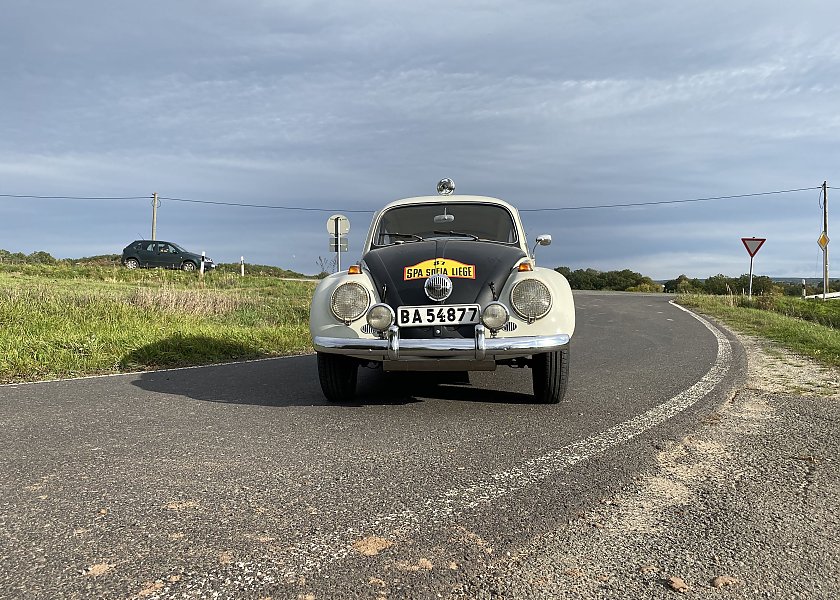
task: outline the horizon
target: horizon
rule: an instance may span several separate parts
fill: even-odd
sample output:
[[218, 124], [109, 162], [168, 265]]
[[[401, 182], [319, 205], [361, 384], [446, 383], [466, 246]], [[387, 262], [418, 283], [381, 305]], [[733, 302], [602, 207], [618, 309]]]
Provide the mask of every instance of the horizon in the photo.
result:
[[[749, 272], [733, 275], [729, 275], [722, 273], [716, 273], [708, 275], [692, 275], [682, 272], [667, 278], [656, 278], [630, 267], [602, 270], [596, 269], [596, 271], [604, 273], [612, 271], [621, 271], [626, 269], [644, 277], [648, 277], [657, 283], [664, 283], [678, 278], [683, 275], [691, 279], [697, 279], [703, 281], [715, 276], [720, 275], [736, 279], [743, 276], [749, 276]], [[0, 252], [8, 252], [12, 254], [18, 254], [26, 257], [39, 252], [45, 252], [57, 261], [76, 262], [93, 259], [114, 257], [116, 261], [120, 259], [121, 252], [71, 257], [65, 257], [57, 256], [45, 249], [39, 249], [27, 254], [22, 252], [0, 247]], [[822, 277], [773, 276], [758, 272], [754, 272], [753, 277], [769, 277], [775, 282], [783, 282], [794, 283], [805, 279], [808, 284], [822, 283]], [[250, 263], [246, 261], [246, 269], [249, 264], [254, 267], [267, 267], [296, 272], [313, 278], [321, 273], [317, 272], [309, 273], [292, 269], [282, 265], [262, 263]], [[218, 261], [214, 260], [214, 264], [238, 265], [240, 261]], [[594, 267], [580, 267], [570, 269], [573, 271], [590, 269]], [[549, 268], [555, 270], [568, 265], [557, 265]], [[830, 281], [840, 281], [840, 276], [830, 279]], [[4, 264], [0, 255], [0, 265]], [[169, 242], [170, 240], [159, 240]]]

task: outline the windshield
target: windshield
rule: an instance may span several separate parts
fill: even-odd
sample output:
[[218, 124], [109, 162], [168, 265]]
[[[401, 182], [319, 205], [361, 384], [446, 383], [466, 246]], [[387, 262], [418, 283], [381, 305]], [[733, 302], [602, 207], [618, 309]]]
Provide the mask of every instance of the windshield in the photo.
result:
[[398, 206], [390, 209], [384, 213], [380, 220], [372, 242], [373, 246], [381, 246], [433, 238], [450, 237], [514, 244], [518, 242], [515, 226], [510, 212], [502, 206], [472, 203], [448, 203]]

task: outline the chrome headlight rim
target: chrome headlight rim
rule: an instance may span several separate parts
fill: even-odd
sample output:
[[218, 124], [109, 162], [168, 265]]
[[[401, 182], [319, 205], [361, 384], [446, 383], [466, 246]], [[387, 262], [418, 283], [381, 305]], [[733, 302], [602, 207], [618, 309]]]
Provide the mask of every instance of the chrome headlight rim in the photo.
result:
[[[510, 320], [510, 311], [506, 305], [498, 301], [489, 302], [482, 310], [481, 317], [481, 323], [493, 332], [496, 332], [502, 329]], [[494, 306], [498, 306], [502, 308], [504, 312], [504, 320], [501, 324], [495, 325], [486, 321], [485, 316], [488, 310]]]
[[[512, 288], [510, 294], [511, 305], [514, 311], [522, 318], [531, 323], [546, 316], [550, 311], [553, 305], [553, 297], [550, 288], [542, 281], [536, 278], [530, 277], [516, 282]], [[518, 306], [515, 299], [518, 288], [524, 284], [542, 286], [548, 298], [548, 303], [544, 310], [540, 313], [525, 310], [523, 306]]]
[[[370, 293], [364, 286], [356, 282], [345, 282], [338, 285], [333, 291], [330, 298], [330, 311], [335, 318], [347, 325], [361, 318], [367, 311], [370, 305]], [[362, 291], [364, 295], [364, 306], [358, 310], [350, 313], [349, 315], [340, 315], [336, 310], [336, 295], [342, 290], [349, 287], [355, 287]]]
[[[369, 326], [379, 333], [387, 331], [389, 327], [395, 323], [396, 318], [394, 310], [390, 305], [383, 303], [376, 303], [368, 308], [366, 312], [366, 320]], [[378, 327], [371, 322], [371, 315], [375, 309], [385, 309], [389, 317], [388, 322], [384, 327]]]

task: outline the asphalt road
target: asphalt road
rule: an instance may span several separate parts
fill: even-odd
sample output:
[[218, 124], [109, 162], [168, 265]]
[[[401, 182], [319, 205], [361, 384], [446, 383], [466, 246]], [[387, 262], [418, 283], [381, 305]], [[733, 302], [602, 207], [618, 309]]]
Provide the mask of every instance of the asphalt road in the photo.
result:
[[[404, 598], [471, 597], [469, 591], [495, 557], [508, 555], [592, 507], [656, 464], [660, 449], [698, 426], [744, 379], [744, 355], [738, 343], [657, 295], [577, 294], [578, 328], [571, 346], [571, 378], [565, 402], [554, 406], [534, 405], [530, 398], [530, 371], [504, 368], [494, 373], [472, 373], [468, 384], [451, 377], [362, 371], [359, 402], [351, 406], [328, 405], [320, 394], [313, 355], [213, 367], [0, 387], [0, 597], [25, 598], [356, 598]], [[481, 587], [491, 597], [495, 583]]]

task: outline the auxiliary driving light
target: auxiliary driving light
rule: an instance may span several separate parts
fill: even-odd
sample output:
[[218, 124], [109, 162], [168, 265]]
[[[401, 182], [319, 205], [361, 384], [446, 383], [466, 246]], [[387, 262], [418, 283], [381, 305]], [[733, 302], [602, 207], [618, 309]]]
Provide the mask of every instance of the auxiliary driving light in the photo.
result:
[[508, 322], [509, 316], [508, 310], [501, 302], [490, 302], [484, 309], [481, 316], [482, 323], [492, 331], [496, 331], [502, 328]]
[[395, 317], [393, 309], [386, 304], [380, 304], [372, 305], [367, 314], [367, 323], [374, 329], [381, 332], [386, 330], [395, 322]]

